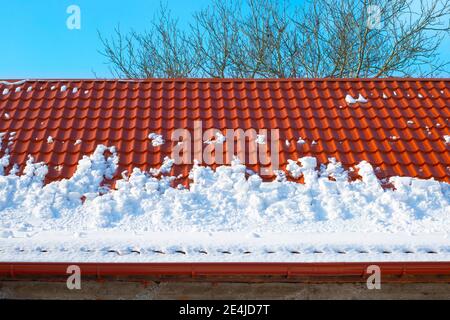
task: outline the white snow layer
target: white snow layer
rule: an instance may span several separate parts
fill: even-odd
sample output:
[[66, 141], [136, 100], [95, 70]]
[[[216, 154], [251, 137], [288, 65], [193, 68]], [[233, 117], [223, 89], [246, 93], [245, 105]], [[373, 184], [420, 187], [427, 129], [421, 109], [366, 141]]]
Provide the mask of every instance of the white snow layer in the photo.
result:
[[[73, 177], [44, 185], [43, 180], [48, 170], [44, 163], [35, 163], [30, 156], [22, 175], [0, 175], [0, 261], [17, 261], [22, 259], [59, 261], [64, 259], [107, 260], [112, 258], [97, 253], [90, 256], [82, 252], [83, 242], [95, 250], [108, 247], [131, 245], [140, 246], [150, 243], [156, 247], [165, 247], [169, 242], [187, 248], [201, 247], [212, 250], [241, 247], [250, 246], [250, 251], [267, 249], [271, 244], [287, 253], [266, 258], [290, 261], [288, 246], [294, 245], [311, 248], [308, 235], [318, 235], [322, 244], [334, 245], [340, 234], [344, 235], [346, 248], [355, 250], [371, 239], [371, 245], [386, 244], [385, 235], [398, 239], [396, 248], [404, 249], [414, 242], [425, 246], [430, 245], [422, 234], [434, 234], [440, 247], [450, 260], [450, 247], [448, 239], [450, 232], [450, 185], [442, 182], [405, 177], [392, 177], [390, 181], [396, 189], [383, 189], [370, 164], [364, 161], [357, 166], [362, 180], [350, 181], [341, 164], [333, 159], [316, 171], [316, 158], [308, 157], [289, 161], [288, 174], [294, 177], [303, 177], [304, 184], [279, 179], [279, 181], [265, 182], [256, 174], [246, 177], [246, 167], [235, 160], [231, 166], [221, 166], [215, 170], [195, 164], [190, 174], [192, 181], [189, 189], [171, 187], [172, 176], [153, 177], [154, 173], [168, 173], [174, 161], [166, 157], [163, 165], [150, 174], [135, 168], [131, 174], [117, 181], [114, 189], [101, 184], [105, 178], [111, 178], [117, 169], [118, 159], [114, 148], [100, 145], [91, 156], [83, 156]], [[60, 248], [52, 254], [43, 255], [39, 248], [53, 246]], [[199, 240], [204, 235], [221, 234], [205, 243]], [[259, 238], [259, 233], [265, 240], [256, 244], [246, 238]], [[368, 259], [368, 256], [355, 255], [347, 260]], [[1, 169], [9, 163], [7, 156], [1, 162]], [[17, 253], [20, 248], [30, 248], [22, 255]], [[257, 260], [269, 255], [252, 256]], [[246, 260], [240, 256], [227, 259]], [[184, 259], [198, 260], [196, 255]], [[388, 259], [402, 258], [392, 254]], [[149, 260], [159, 260], [153, 256], [147, 256]], [[209, 255], [210, 259], [218, 259], [216, 255]], [[292, 236], [280, 238], [279, 234]], [[434, 259], [444, 259], [437, 254]], [[107, 149], [112, 155], [105, 156]]]
[[348, 105], [349, 104], [354, 104], [359, 102], [360, 103], [366, 103], [369, 101], [365, 98], [364, 98], [360, 93], [357, 99], [353, 98], [351, 95], [347, 94], [345, 99]]

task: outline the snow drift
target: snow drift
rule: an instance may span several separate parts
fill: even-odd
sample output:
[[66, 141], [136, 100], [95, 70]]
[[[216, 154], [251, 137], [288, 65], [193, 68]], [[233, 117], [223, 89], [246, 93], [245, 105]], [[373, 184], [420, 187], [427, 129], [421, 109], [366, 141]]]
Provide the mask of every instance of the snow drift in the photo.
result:
[[[100, 145], [92, 155], [83, 157], [79, 162], [77, 170], [73, 177], [43, 185], [47, 169], [44, 163], [34, 163], [30, 157], [23, 174], [19, 175], [13, 170], [9, 175], [0, 174], [0, 237], [12, 237], [15, 231], [61, 230], [78, 232], [84, 230], [159, 231], [207, 232], [216, 231], [311, 232], [422, 232], [450, 232], [449, 183], [405, 177], [392, 177], [390, 181], [396, 189], [383, 189], [370, 164], [364, 161], [357, 166], [362, 181], [350, 181], [342, 165], [333, 159], [316, 171], [316, 158], [308, 157], [289, 161], [288, 172], [277, 175], [278, 179], [272, 182], [265, 182], [256, 174], [246, 178], [246, 167], [235, 160], [231, 166], [220, 166], [214, 172], [211, 168], [194, 165], [190, 175], [192, 182], [189, 189], [170, 187], [171, 177], [163, 176], [158, 178], [151, 174], [168, 172], [173, 161], [166, 159], [162, 167], [147, 173], [135, 168], [129, 176], [124, 174], [113, 190], [102, 185], [102, 180], [111, 177], [117, 169], [118, 159], [114, 148]], [[304, 184], [287, 181], [285, 175], [304, 178]], [[7, 154], [0, 162], [1, 169], [9, 163]], [[111, 155], [105, 156], [107, 150]]]

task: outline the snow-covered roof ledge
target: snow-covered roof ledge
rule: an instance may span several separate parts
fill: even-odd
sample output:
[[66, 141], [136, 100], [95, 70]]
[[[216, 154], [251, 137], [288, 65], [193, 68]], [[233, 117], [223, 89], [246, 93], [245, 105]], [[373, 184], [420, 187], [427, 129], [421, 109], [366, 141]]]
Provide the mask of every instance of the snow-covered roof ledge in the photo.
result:
[[1, 194], [1, 211], [0, 256], [2, 261], [67, 261], [71, 259], [84, 262], [101, 261], [105, 262], [230, 261], [236, 262], [275, 261], [293, 262], [334, 261], [444, 261], [450, 259], [450, 245], [448, 240], [450, 185], [442, 182], [403, 177], [392, 177], [390, 181], [395, 189], [384, 189], [369, 163], [363, 161], [357, 166], [362, 180], [351, 181], [342, 166], [334, 161], [320, 171], [315, 169], [315, 158], [307, 157], [291, 163], [287, 174], [303, 174], [304, 184], [280, 179], [266, 183], [256, 174], [249, 176], [244, 165], [236, 161], [230, 166], [222, 166], [215, 169], [196, 165], [191, 172], [192, 181], [189, 188], [172, 188], [169, 176], [154, 176], [138, 169], [116, 181], [115, 188], [108, 188], [102, 184], [104, 179], [112, 177], [119, 161], [114, 148], [99, 146], [94, 154], [81, 160], [73, 177], [69, 179], [43, 184], [47, 166], [29, 161], [22, 175], [11, 174], [0, 176]]
[[[281, 262], [285, 263], [399, 261], [450, 261], [449, 149], [448, 128], [449, 80], [404, 79], [360, 80], [306, 80], [302, 79], [276, 80], [150, 79], [137, 81], [101, 80], [27, 80], [0, 84], [0, 261], [7, 262], [235, 262]], [[224, 157], [226, 163], [209, 163], [203, 156], [206, 150], [226, 153], [231, 140], [227, 129], [240, 130], [253, 140], [242, 149], [244, 155], [262, 149], [276, 156], [277, 166], [266, 172], [262, 163], [236, 157]], [[181, 162], [173, 156], [173, 150], [184, 149], [190, 162]], [[180, 134], [193, 140], [173, 140]]]

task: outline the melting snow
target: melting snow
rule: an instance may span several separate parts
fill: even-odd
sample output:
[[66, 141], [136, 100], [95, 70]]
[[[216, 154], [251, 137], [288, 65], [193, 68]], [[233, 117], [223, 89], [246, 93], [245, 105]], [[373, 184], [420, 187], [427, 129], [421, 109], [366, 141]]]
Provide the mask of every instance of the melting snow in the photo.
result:
[[48, 136], [47, 140], [47, 144], [48, 143], [50, 144], [54, 142], [54, 140], [52, 136]]
[[205, 144], [221, 144], [225, 142], [226, 141], [226, 137], [220, 132], [216, 132], [214, 137], [216, 138], [212, 140], [210, 139], [205, 141]]
[[7, 88], [5, 88], [2, 92], [3, 95], [5, 95], [9, 93], [9, 89]]
[[28, 80], [24, 79], [26, 80], [21, 80], [13, 82], [6, 81], [2, 80], [1, 79], [0, 84], [11, 85], [19, 85], [24, 83]]
[[257, 136], [255, 140], [256, 143], [259, 144], [266, 144], [266, 139], [265, 135], [261, 134], [257, 134]]
[[357, 99], [354, 99], [351, 95], [347, 94], [345, 100], [347, 103], [348, 104], [354, 104], [359, 102], [360, 103], [367, 103], [368, 101], [369, 100], [365, 99], [360, 93]]
[[164, 139], [163, 139], [162, 135], [159, 135], [155, 133], [150, 133], [148, 136], [149, 139], [151, 140], [152, 146], [156, 147], [161, 145], [165, 143]]
[[225, 136], [222, 133], [218, 132], [216, 134], [216, 143], [220, 144], [225, 142], [226, 140]]
[[296, 179], [300, 177], [303, 173], [302, 172], [302, 168], [298, 165], [297, 161], [293, 161], [295, 160], [288, 159], [288, 164], [286, 168], [288, 172], [292, 177]]
[[[150, 173], [154, 176], [156, 176], [160, 174], [166, 174], [170, 172], [175, 161], [172, 159], [166, 156], [163, 161], [163, 163], [160, 168], [156, 169], [154, 168], [150, 169]], [[135, 168], [133, 172], [137, 172]]]
[[446, 135], [442, 137], [444, 138], [446, 144], [450, 144], [450, 135]]

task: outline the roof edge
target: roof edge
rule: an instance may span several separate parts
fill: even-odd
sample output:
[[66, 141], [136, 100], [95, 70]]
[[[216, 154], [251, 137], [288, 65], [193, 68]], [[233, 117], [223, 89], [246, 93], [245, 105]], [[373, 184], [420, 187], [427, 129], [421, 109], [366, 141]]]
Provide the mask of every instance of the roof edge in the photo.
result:
[[435, 82], [450, 81], [450, 78], [414, 78], [410, 77], [406, 78], [396, 77], [390, 78], [140, 78], [132, 79], [110, 78], [37, 78], [15, 79], [0, 79], [0, 84], [12, 85], [27, 82], [50, 82], [73, 81], [107, 82], [153, 82], [157, 81], [164, 82], [243, 82], [324, 82], [322, 81], [332, 82], [394, 82], [392, 81], [403, 82], [420, 81]]
[[433, 262], [411, 261], [408, 262], [349, 262], [341, 263], [331, 262], [309, 263], [261, 263], [253, 262], [238, 263], [228, 262], [206, 263], [97, 263], [83, 263], [69, 262], [65, 263], [23, 262], [0, 262], [0, 276], [8, 276], [14, 278], [18, 276], [66, 276], [68, 265], [78, 265], [85, 275], [100, 276], [186, 276], [192, 277], [207, 276], [282, 276], [286, 277], [297, 276], [317, 276], [321, 277], [334, 276], [361, 276], [367, 275], [367, 268], [372, 265], [377, 265], [384, 276], [388, 275], [401, 277], [406, 276], [419, 276], [423, 275], [440, 276], [450, 276], [450, 262], [446, 261]]

